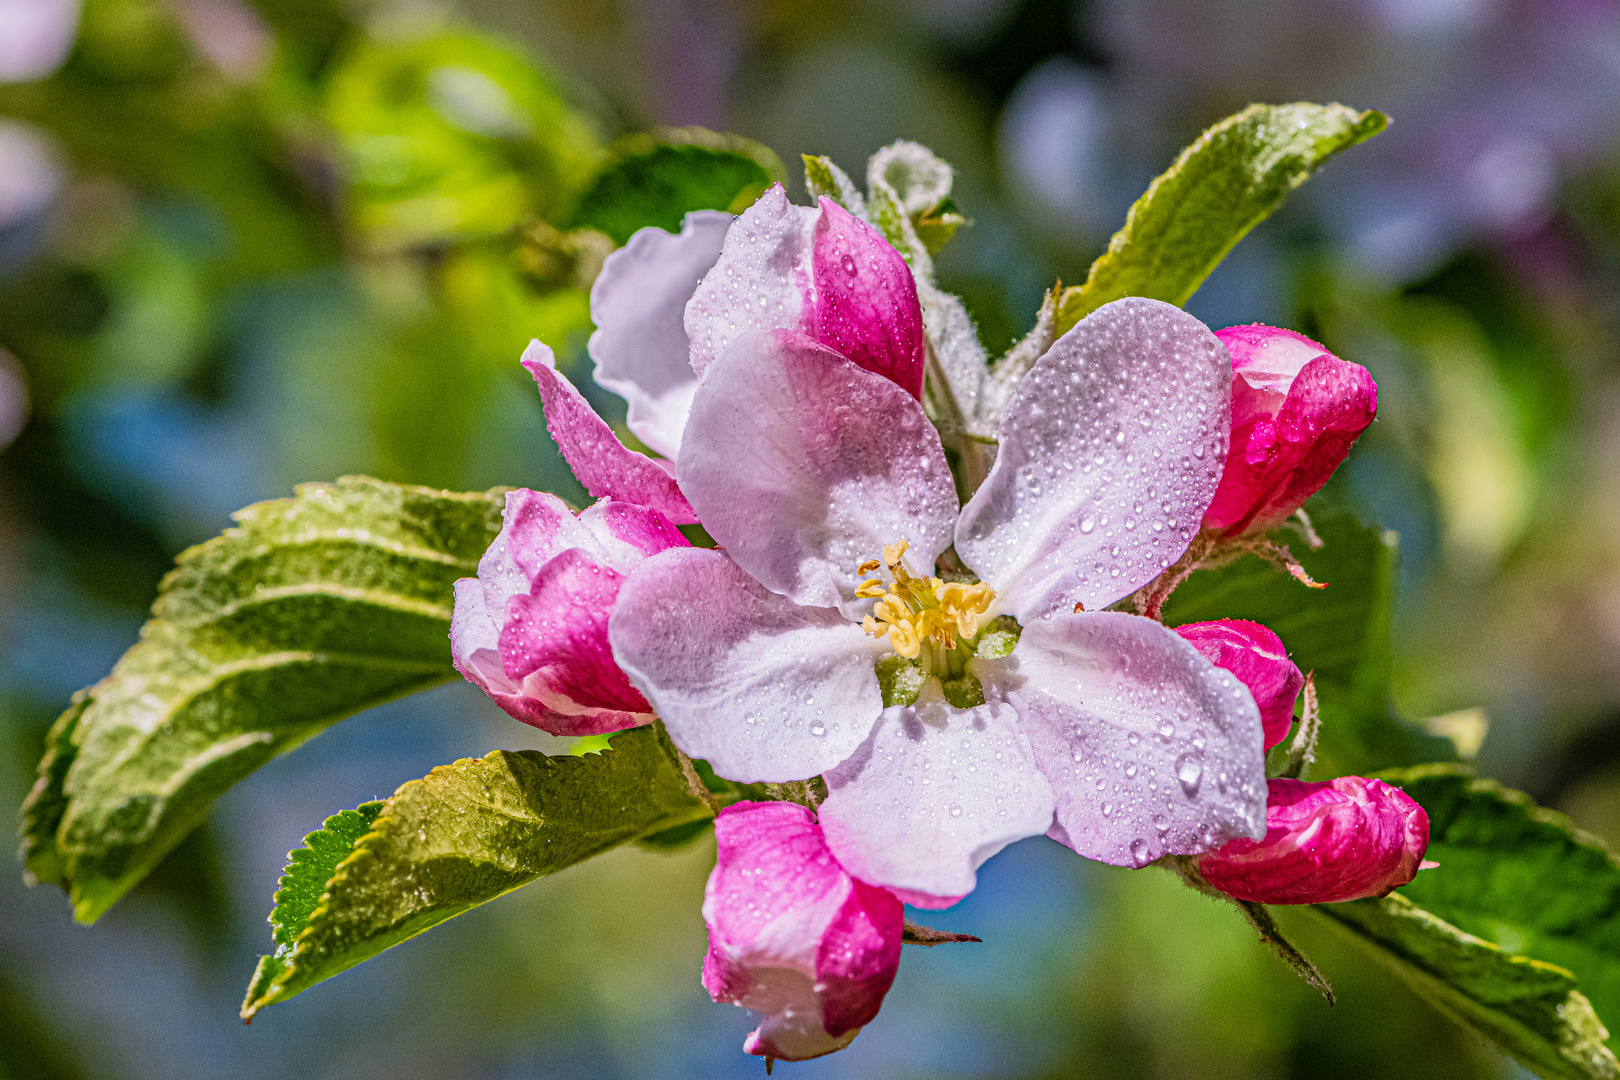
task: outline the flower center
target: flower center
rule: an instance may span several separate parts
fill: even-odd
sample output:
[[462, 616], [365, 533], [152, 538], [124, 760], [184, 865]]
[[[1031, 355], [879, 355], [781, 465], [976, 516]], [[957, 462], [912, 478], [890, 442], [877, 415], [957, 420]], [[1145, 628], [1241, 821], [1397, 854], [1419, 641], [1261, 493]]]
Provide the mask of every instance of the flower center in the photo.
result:
[[861, 563], [856, 573], [866, 576], [886, 567], [888, 582], [882, 576], [865, 579], [855, 592], [858, 597], [878, 599], [872, 615], [863, 618], [862, 628], [873, 637], [886, 637], [898, 656], [917, 660], [925, 644], [938, 653], [948, 652], [973, 641], [979, 633], [981, 618], [994, 602], [995, 593], [988, 585], [946, 582], [937, 577], [919, 578], [908, 572], [903, 560], [910, 543], [904, 539], [884, 547], [883, 559]]

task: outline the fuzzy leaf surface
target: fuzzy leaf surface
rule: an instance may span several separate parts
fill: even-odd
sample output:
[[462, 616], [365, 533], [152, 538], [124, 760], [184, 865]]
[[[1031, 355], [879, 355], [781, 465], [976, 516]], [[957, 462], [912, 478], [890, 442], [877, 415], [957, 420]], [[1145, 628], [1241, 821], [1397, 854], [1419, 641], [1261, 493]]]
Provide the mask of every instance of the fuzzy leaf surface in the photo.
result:
[[1554, 965], [1514, 954], [1461, 930], [1396, 893], [1386, 897], [1300, 909], [1327, 920], [1356, 938], [1420, 993], [1457, 1020], [1472, 1027], [1545, 1080], [1610, 1080], [1620, 1074], [1620, 1067], [1606, 1043], [1607, 1033], [1571, 973]]
[[1184, 305], [1227, 253], [1332, 155], [1376, 135], [1388, 125], [1387, 117], [1376, 111], [1359, 111], [1337, 104], [1296, 103], [1281, 105], [1253, 105], [1204, 131], [1129, 209], [1126, 222], [1091, 268], [1085, 284], [1065, 290], [1056, 329], [1060, 336], [1097, 307], [1125, 296], [1142, 296]]
[[[273, 917], [277, 952], [260, 960], [241, 1010], [245, 1019], [473, 907], [616, 846], [709, 819], [708, 805], [690, 792], [669, 742], [657, 724], [620, 733], [601, 754], [548, 756], [534, 751], [501, 751], [439, 767], [422, 779], [406, 783], [379, 808], [360, 836], [350, 839], [367, 807], [337, 815], [291, 856]], [[313, 878], [330, 869], [307, 916], [300, 905], [311, 892]]]
[[1427, 857], [1440, 866], [1420, 873], [1401, 893], [1461, 929], [1516, 953], [1567, 968], [1611, 1031], [1610, 1048], [1620, 1054], [1620, 863], [1596, 837], [1580, 832], [1561, 814], [1536, 806], [1529, 797], [1456, 766], [1433, 765], [1381, 773], [1381, 778], [1406, 790], [1430, 815], [1431, 843]]
[[447, 639], [455, 579], [475, 574], [479, 557], [499, 531], [502, 492], [455, 494], [354, 477], [301, 487], [293, 498], [255, 504], [235, 514], [236, 527], [183, 553], [164, 582], [140, 639], [101, 682], [81, 692], [52, 732], [38, 781], [24, 806], [25, 867], [35, 880], [54, 882], [68, 890], [78, 920], [97, 919], [205, 817], [214, 799], [262, 764], [357, 711], [455, 678]]

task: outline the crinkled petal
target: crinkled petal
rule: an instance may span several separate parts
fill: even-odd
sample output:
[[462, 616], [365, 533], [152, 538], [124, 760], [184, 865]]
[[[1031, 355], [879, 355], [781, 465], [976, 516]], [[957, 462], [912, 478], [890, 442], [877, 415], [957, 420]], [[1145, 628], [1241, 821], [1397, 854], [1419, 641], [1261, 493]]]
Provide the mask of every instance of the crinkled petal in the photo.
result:
[[1152, 620], [1115, 611], [1055, 616], [1026, 626], [1012, 658], [1017, 667], [1007, 695], [1056, 798], [1056, 820], [1049, 835], [1086, 857], [1116, 865], [1141, 866], [1167, 853], [1194, 855], [1238, 837], [1258, 838], [1264, 834], [1266, 793], [1261, 721], [1252, 696], [1232, 674], [1214, 666], [1178, 635]]
[[1047, 832], [1053, 821], [1053, 792], [1037, 767], [1012, 709], [996, 700], [966, 711], [947, 706], [932, 683], [914, 707], [888, 707], [866, 743], [847, 761], [825, 775], [829, 793], [818, 812], [829, 847], [849, 873], [861, 880], [888, 888], [912, 905], [934, 908], [948, 906], [974, 889], [977, 867], [1007, 845], [1022, 838]]
[[873, 228], [824, 195], [820, 200], [820, 215], [814, 230], [813, 255], [815, 298], [808, 312], [808, 331], [817, 341], [865, 369], [887, 377], [920, 401], [925, 367], [922, 313], [915, 281], [902, 255]]
[[510, 597], [528, 592], [535, 574], [561, 551], [574, 547], [596, 550], [597, 542], [591, 531], [582, 525], [565, 503], [554, 495], [525, 489], [517, 489], [507, 493], [503, 505], [503, 528], [479, 561], [478, 579], [483, 584], [485, 605], [493, 619], [501, 619]]
[[677, 745], [691, 756], [707, 759], [719, 775], [740, 782], [784, 782], [819, 775], [849, 756], [865, 738], [882, 707], [874, 664], [887, 649], [833, 609], [801, 607], [763, 587], [721, 552], [694, 548], [668, 551], [648, 560], [624, 583], [608, 627], [616, 661], [651, 702]]
[[1274, 904], [1329, 903], [1383, 895], [1413, 879], [1422, 862], [1429, 841], [1430, 821], [1424, 809], [1399, 789], [1378, 780], [1347, 776], [1316, 784], [1287, 779], [1270, 779], [1266, 834], [1261, 841], [1238, 839], [1199, 859], [1198, 869], [1210, 885], [1241, 899]]
[[[1262, 531], [1282, 523], [1325, 484], [1377, 413], [1376, 385], [1366, 368], [1325, 354], [1304, 364], [1279, 407], [1274, 392], [1249, 387], [1241, 377], [1234, 384], [1234, 405], [1242, 404], [1249, 419], [1233, 423], [1231, 451], [1220, 486], [1204, 518], [1204, 526], [1231, 534]], [[1275, 416], [1266, 415], [1266, 408], [1275, 408]]]
[[712, 996], [766, 1014], [744, 1045], [747, 1053], [800, 1061], [840, 1049], [876, 1014], [898, 968], [904, 915], [900, 901], [886, 891], [852, 880], [831, 855], [808, 809], [796, 804], [743, 802], [725, 810], [716, 821], [717, 859], [705, 891], [703, 914], [711, 938], [702, 978]]
[[697, 520], [670, 471], [651, 458], [625, 447], [567, 378], [556, 370], [553, 352], [541, 342], [531, 341], [521, 360], [536, 380], [543, 402], [547, 427], [579, 482], [595, 497], [610, 497], [655, 508], [675, 523], [691, 523]]
[[597, 383], [627, 399], [629, 428], [644, 444], [670, 460], [676, 459], [697, 379], [690, 360], [690, 346], [684, 323], [685, 309], [702, 279], [719, 258], [733, 215], [707, 210], [687, 214], [678, 235], [651, 226], [634, 233], [625, 246], [608, 257], [591, 291], [591, 315], [596, 327], [588, 343]]
[[708, 531], [736, 562], [768, 588], [807, 607], [853, 605], [858, 564], [881, 555], [884, 545], [908, 539], [914, 571], [930, 574], [937, 556], [950, 544], [958, 500], [938, 434], [918, 402], [897, 385], [800, 336], [778, 331], [742, 337], [709, 371], [697, 393], [678, 471], [682, 484]]
[[1003, 608], [1024, 623], [1057, 612], [1104, 608], [1150, 581], [1181, 555], [1196, 530], [1218, 482], [1227, 446], [1231, 368], [1225, 348], [1201, 322], [1172, 305], [1142, 298], [1127, 298], [1104, 305], [1056, 341], [1022, 381], [1001, 424], [998, 456], [987, 479], [964, 509], [955, 535], [958, 553], [1003, 599]]
[[733, 223], [726, 236], [721, 256], [699, 285], [685, 310], [685, 327], [691, 346], [691, 367], [701, 379], [738, 338], [753, 331], [775, 329], [800, 330], [805, 306], [813, 293], [811, 248], [818, 211], [792, 205], [780, 183], [771, 188]]

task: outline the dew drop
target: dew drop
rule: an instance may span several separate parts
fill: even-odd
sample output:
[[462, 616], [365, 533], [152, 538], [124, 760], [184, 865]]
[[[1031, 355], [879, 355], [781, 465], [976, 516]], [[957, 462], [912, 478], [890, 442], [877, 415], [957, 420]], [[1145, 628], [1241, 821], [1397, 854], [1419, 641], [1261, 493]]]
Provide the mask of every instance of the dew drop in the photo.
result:
[[953, 803], [947, 808], [951, 817], [960, 817], [962, 813], [962, 808], [959, 804]]
[[1176, 768], [1178, 780], [1184, 792], [1189, 798], [1195, 796], [1199, 788], [1203, 772], [1203, 765], [1197, 757], [1190, 753], [1185, 753], [1178, 758]]
[[822, 722], [818, 721], [810, 726], [809, 730], [812, 735], [818, 737], [824, 737], [828, 731], [826, 727]]
[[848, 275], [852, 277], [856, 276], [858, 272], [856, 262], [852, 256], [846, 253], [841, 260], [841, 266]]
[[1142, 866], [1150, 861], [1150, 847], [1144, 839], [1135, 839], [1130, 846], [1130, 851], [1133, 863], [1137, 866]]
[[1095, 521], [1092, 517], [1088, 516], [1083, 518], [1080, 524], [1080, 529], [1082, 533], [1091, 533], [1095, 527]]

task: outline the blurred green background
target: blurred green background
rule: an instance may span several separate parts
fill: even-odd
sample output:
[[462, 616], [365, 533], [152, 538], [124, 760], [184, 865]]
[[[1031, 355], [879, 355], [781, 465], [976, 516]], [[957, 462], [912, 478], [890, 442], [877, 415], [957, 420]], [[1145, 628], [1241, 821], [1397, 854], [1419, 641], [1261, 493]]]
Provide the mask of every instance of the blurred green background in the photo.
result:
[[[1392, 114], [1391, 131], [1337, 160], [1234, 252], [1188, 307], [1215, 327], [1262, 320], [1294, 327], [1374, 371], [1381, 416], [1322, 497], [1401, 534], [1402, 568], [1396, 631], [1397, 705], [1478, 753], [1478, 767], [1620, 842], [1620, 4], [1609, 0], [1092, 0], [472, 0], [437, 6], [414, 0], [0, 0], [0, 804], [20, 803], [53, 715], [129, 645], [174, 553], [219, 531], [235, 507], [349, 471], [458, 489], [517, 484], [582, 496], [556, 456], [517, 354], [537, 336], [586, 384], [587, 287], [615, 229], [591, 216], [593, 180], [638, 131], [695, 125], [754, 138], [788, 161], [824, 152], [858, 176], [869, 153], [900, 136], [926, 143], [957, 167], [956, 201], [972, 220], [940, 257], [941, 282], [965, 296], [993, 353], [1023, 333], [1053, 278], [1077, 283], [1135, 196], [1201, 128], [1251, 101], [1335, 100]], [[710, 1077], [759, 1075], [739, 1047], [749, 1016], [709, 1002], [698, 983], [708, 842], [669, 855], [624, 848], [453, 922], [243, 1026], [236, 1017], [285, 853], [330, 812], [376, 797], [452, 758], [549, 742], [460, 685], [364, 714], [267, 767], [222, 799], [212, 819], [94, 930], [74, 926], [60, 894], [0, 873], [0, 1077]], [[1523, 1073], [1314, 923], [1296, 932], [1340, 992], [1331, 1010], [1259, 947], [1235, 912], [1184, 890], [1163, 872], [1102, 869], [1036, 838], [989, 862], [975, 895], [931, 922], [981, 935], [985, 944], [909, 951], [881, 1017], [843, 1054], [784, 1070], [809, 1077], [1522, 1077]], [[623, 405], [590, 389], [612, 419]]]

